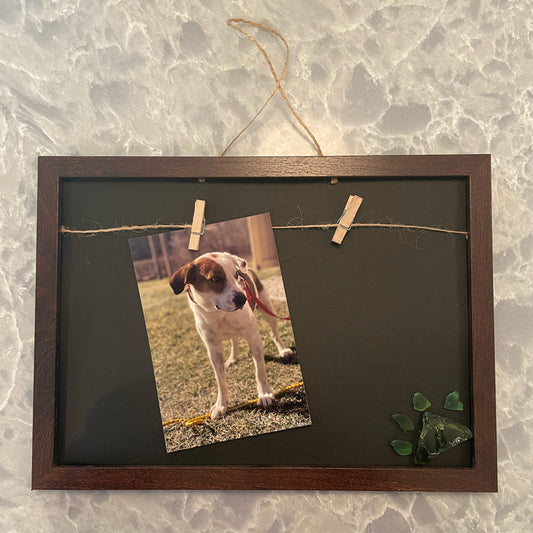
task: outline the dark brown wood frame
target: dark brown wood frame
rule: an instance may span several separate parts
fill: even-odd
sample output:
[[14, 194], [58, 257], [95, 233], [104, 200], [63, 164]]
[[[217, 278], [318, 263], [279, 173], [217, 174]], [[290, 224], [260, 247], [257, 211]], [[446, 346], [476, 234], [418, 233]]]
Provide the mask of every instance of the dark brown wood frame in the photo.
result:
[[[447, 155], [439, 156], [263, 157], [39, 157], [35, 352], [32, 489], [277, 489], [449, 491], [497, 491], [497, 470], [493, 314], [490, 155]], [[56, 359], [58, 331], [59, 196], [61, 178], [82, 177], [125, 177], [137, 178], [218, 177], [246, 178], [251, 177], [416, 177], [467, 176], [469, 191], [469, 265], [472, 407], [475, 448], [472, 468], [445, 468], [441, 469], [407, 468], [256, 467], [250, 466], [72, 466], [55, 464], [56, 384]]]

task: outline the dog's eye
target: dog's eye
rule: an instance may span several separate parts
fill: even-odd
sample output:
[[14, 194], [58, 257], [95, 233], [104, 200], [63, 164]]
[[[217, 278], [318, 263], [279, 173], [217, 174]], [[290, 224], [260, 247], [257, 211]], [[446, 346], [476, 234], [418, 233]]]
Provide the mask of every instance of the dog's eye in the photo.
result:
[[213, 276], [210, 280], [212, 283], [217, 283], [223, 280], [221, 279], [223, 278], [221, 278], [217, 276]]

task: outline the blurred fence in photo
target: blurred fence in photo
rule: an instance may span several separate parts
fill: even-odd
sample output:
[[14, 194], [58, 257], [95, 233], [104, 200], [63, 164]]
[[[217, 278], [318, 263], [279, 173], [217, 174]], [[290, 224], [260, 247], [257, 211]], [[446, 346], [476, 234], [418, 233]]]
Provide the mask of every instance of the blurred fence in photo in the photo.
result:
[[129, 243], [135, 270], [137, 281], [144, 281], [169, 277], [178, 268], [205, 253], [218, 251], [231, 253], [244, 258], [257, 270], [279, 265], [278, 258], [269, 215], [263, 214], [256, 216], [227, 221], [206, 226], [205, 232], [200, 241], [200, 248], [197, 252], [188, 250], [190, 229], [179, 230], [130, 239]]

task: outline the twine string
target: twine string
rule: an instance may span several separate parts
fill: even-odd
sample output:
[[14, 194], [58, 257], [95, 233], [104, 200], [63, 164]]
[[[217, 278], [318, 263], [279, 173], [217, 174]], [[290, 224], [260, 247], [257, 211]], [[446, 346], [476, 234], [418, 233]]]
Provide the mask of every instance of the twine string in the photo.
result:
[[[127, 232], [157, 229], [163, 229], [167, 230], [191, 228], [192, 224], [151, 224], [149, 225], [126, 225], [118, 227], [106, 228], [100, 228], [84, 230], [74, 229], [61, 226], [60, 233], [64, 234], [93, 236], [98, 234]], [[353, 223], [350, 228], [383, 228], [428, 231], [456, 234], [468, 236], [468, 231], [456, 230], [438, 227], [403, 224], [377, 223]], [[272, 229], [277, 230], [310, 229], [322, 229], [337, 228], [339, 223], [329, 223], [327, 224], [290, 225], [272, 226]]]
[[62, 225], [59, 231], [63, 234], [74, 234], [91, 236], [96, 234], [111, 233], [116, 233], [134, 231], [140, 231], [154, 229], [185, 229], [193, 226], [190, 224], [151, 224], [147, 225], [126, 225], [118, 227], [102, 228], [83, 230], [74, 229], [68, 228]]
[[[227, 20], [227, 25], [244, 35], [256, 45], [264, 57], [269, 67], [275, 81], [275, 86], [262, 106], [253, 117], [245, 126], [231, 141], [221, 153], [220, 156], [223, 157], [233, 145], [262, 112], [277, 92], [282, 96], [288, 108], [301, 126], [313, 141], [319, 156], [324, 155], [320, 146], [317, 140], [309, 128], [298, 114], [290, 102], [281, 84], [285, 76], [290, 56], [290, 50], [286, 39], [277, 31], [263, 24], [244, 19], [236, 18], [231, 18]], [[281, 74], [278, 76], [277, 72], [272, 63], [268, 54], [255, 37], [238, 25], [241, 24], [247, 24], [266, 31], [280, 39], [285, 47], [285, 60]]]

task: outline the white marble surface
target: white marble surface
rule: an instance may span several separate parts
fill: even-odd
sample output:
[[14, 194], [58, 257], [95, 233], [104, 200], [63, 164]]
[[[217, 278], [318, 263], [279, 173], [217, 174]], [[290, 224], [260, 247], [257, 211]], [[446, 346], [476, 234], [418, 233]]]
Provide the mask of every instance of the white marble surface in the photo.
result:
[[[532, 5], [530, 0], [372, 0], [357, 3], [341, 0], [267, 1], [0, 0], [0, 332], [0, 531], [345, 531], [350, 530], [376, 532], [501, 531], [533, 531], [532, 463], [533, 333], [533, 185], [533, 96]], [[328, 154], [403, 154], [492, 152], [493, 170], [496, 348], [500, 491], [496, 494], [283, 493], [279, 492], [30, 492], [30, 482], [37, 155], [217, 155], [259, 106], [274, 84], [263, 59], [252, 44], [224, 25], [227, 17], [243, 17], [265, 22], [283, 33], [291, 45], [292, 57], [286, 79], [286, 90]], [[298, 132], [280, 98], [276, 97], [259, 121], [233, 150], [232, 155], [314, 154], [311, 144]], [[281, 49], [270, 37], [262, 36], [277, 65], [282, 60]]]

